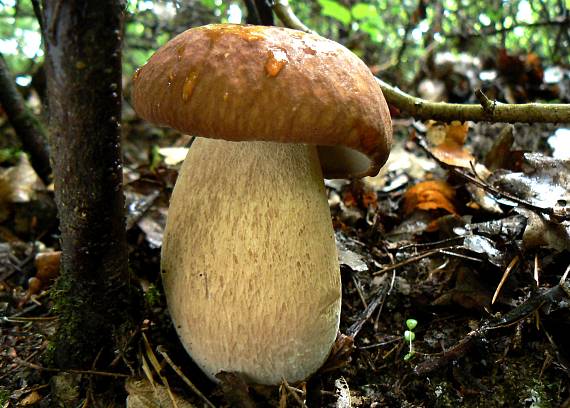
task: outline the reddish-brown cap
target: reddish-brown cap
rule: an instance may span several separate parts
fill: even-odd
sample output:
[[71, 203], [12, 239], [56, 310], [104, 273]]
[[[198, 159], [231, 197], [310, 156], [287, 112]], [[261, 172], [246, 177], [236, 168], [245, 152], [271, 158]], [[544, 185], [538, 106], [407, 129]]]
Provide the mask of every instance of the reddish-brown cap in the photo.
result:
[[192, 135], [235, 141], [254, 140], [314, 144], [319, 146], [319, 154], [324, 176], [329, 178], [348, 177], [359, 177], [376, 174], [388, 157], [392, 136], [391, 118], [383, 94], [366, 65], [350, 51], [341, 45], [316, 35], [279, 27], [247, 26], [222, 24], [205, 26], [187, 30], [170, 41], [155, 53], [146, 64], [135, 72], [132, 93], [133, 107], [141, 117], [155, 123], [168, 126]]

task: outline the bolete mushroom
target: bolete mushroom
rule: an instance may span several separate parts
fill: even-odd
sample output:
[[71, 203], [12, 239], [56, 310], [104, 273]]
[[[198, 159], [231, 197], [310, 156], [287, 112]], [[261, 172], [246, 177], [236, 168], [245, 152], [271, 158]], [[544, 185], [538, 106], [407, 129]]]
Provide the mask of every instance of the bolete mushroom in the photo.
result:
[[149, 121], [200, 137], [191, 146], [173, 191], [164, 238], [161, 266], [168, 306], [179, 337], [192, 358], [212, 379], [221, 370], [240, 373], [246, 381], [274, 385], [284, 378], [293, 383], [312, 375], [325, 362], [336, 336], [340, 320], [341, 283], [333, 230], [322, 178], [357, 177], [376, 174], [388, 156], [392, 133], [390, 116], [382, 93], [365, 64], [342, 45], [318, 36], [284, 28], [230, 25], [210, 25], [187, 30], [159, 49], [133, 77], [132, 102], [137, 113]]

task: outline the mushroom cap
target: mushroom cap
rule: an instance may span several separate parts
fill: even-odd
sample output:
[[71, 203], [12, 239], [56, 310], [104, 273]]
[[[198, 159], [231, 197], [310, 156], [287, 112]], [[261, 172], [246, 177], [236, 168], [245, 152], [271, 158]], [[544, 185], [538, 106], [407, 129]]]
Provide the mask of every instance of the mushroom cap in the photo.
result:
[[276, 27], [217, 24], [189, 29], [174, 38], [157, 51], [133, 76], [132, 101], [135, 111], [146, 120], [197, 136], [234, 141], [271, 141], [317, 145], [325, 178], [361, 177], [376, 174], [387, 159], [392, 139], [391, 119], [385, 99], [371, 72], [359, 58], [342, 45], [319, 36], [285, 28]]

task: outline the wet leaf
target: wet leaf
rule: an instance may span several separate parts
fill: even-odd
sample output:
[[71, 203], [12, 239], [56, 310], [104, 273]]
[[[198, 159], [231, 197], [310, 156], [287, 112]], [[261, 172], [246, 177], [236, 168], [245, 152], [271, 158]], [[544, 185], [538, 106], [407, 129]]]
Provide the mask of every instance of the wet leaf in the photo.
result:
[[466, 225], [466, 229], [473, 232], [483, 234], [497, 238], [499, 238], [504, 242], [510, 242], [520, 238], [527, 224], [527, 218], [521, 215], [514, 215], [506, 218], [479, 223], [474, 223]]
[[368, 267], [366, 263], [363, 259], [363, 257], [354, 252], [349, 250], [341, 244], [337, 243], [337, 248], [339, 260], [340, 265], [344, 265], [347, 266], [354, 271], [357, 272], [367, 271]]
[[490, 262], [499, 267], [503, 267], [505, 265], [506, 261], [505, 253], [497, 249], [495, 243], [490, 239], [486, 237], [478, 235], [467, 235], [464, 240], [463, 246], [467, 249], [478, 254], [482, 254], [488, 258]]
[[570, 160], [560, 160], [537, 153], [526, 153], [523, 157], [522, 172], [510, 172], [498, 174], [494, 177], [494, 185], [536, 206], [546, 208], [553, 208], [561, 204], [566, 207], [570, 201]]
[[570, 250], [570, 222], [566, 221], [561, 223], [555, 222], [550, 220], [544, 216], [523, 208], [517, 208], [516, 211], [520, 214], [524, 215], [527, 219], [527, 225], [523, 234], [523, 244], [525, 248], [530, 249], [541, 247], [546, 247], [558, 251]]

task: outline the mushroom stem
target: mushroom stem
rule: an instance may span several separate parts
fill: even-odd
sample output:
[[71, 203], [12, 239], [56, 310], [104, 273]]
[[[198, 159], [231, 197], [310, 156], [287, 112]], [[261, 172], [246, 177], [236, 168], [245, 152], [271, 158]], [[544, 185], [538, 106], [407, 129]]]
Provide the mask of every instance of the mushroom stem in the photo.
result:
[[246, 381], [264, 384], [277, 384], [284, 378], [291, 383], [304, 380], [318, 369], [326, 359], [337, 334], [340, 315], [341, 285], [335, 242], [318, 156], [314, 146], [265, 142], [231, 142], [198, 138], [194, 143], [183, 165], [171, 199], [162, 255], [162, 277], [171, 315], [182, 343], [198, 365], [212, 378], [221, 370], [240, 373]]

